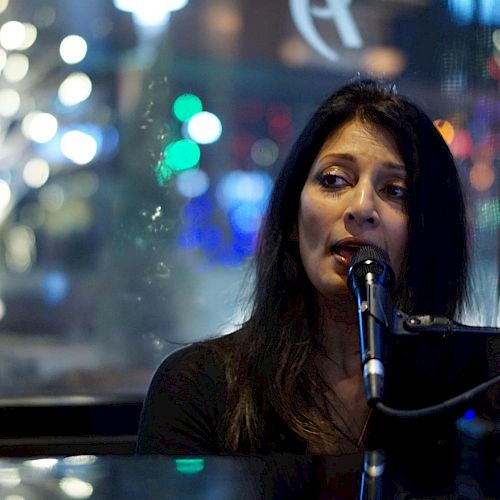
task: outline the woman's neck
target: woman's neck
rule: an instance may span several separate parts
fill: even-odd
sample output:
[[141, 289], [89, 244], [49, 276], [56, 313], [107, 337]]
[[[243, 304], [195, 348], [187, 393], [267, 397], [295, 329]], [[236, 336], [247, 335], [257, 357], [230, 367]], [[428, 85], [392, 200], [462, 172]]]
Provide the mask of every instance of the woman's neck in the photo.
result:
[[318, 327], [319, 333], [326, 355], [325, 363], [328, 368], [327, 372], [337, 378], [349, 378], [360, 375], [360, 353], [356, 306], [352, 297], [345, 295], [340, 295], [332, 299], [319, 299], [318, 310], [319, 315]]

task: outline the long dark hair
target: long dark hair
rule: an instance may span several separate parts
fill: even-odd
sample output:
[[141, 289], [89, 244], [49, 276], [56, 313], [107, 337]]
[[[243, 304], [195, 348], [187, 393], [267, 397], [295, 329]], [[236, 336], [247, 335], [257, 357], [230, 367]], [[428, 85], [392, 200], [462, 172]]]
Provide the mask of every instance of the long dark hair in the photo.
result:
[[466, 295], [467, 252], [467, 233], [463, 196], [454, 160], [446, 144], [428, 116], [410, 100], [398, 94], [393, 85], [371, 80], [358, 80], [339, 89], [317, 109], [296, 141], [276, 180], [266, 216], [262, 226], [255, 260], [256, 272], [253, 308], [249, 319], [242, 328], [244, 344], [228, 365], [229, 397], [226, 418], [227, 425], [226, 444], [231, 451], [258, 449], [261, 444], [262, 415], [274, 412], [299, 436], [310, 443], [330, 441], [342, 431], [333, 424], [325, 424], [329, 419], [324, 393], [326, 387], [311, 359], [321, 348], [319, 340], [314, 334], [313, 294], [301, 262], [297, 242], [289, 238], [297, 220], [301, 192], [312, 165], [327, 137], [341, 125], [355, 118], [389, 131], [393, 136], [407, 170], [408, 182], [408, 246], [395, 291], [396, 306], [408, 313], [453, 316]]

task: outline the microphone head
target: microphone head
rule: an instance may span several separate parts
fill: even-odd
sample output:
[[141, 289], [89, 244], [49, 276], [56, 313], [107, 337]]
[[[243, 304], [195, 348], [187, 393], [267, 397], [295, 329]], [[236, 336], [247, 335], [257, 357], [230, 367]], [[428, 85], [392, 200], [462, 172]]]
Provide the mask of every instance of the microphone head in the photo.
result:
[[394, 272], [389, 264], [390, 260], [388, 255], [384, 250], [377, 246], [373, 245], [366, 245], [361, 247], [354, 255], [351, 262], [348, 273], [348, 285], [353, 295], [361, 283], [366, 282], [367, 276], [375, 282], [391, 290], [395, 280]]

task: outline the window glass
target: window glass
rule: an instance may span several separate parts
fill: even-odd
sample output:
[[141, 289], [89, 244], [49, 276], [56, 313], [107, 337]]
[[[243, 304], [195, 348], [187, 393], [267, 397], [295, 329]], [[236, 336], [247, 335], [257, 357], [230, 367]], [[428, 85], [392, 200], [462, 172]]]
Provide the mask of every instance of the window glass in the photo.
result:
[[390, 79], [429, 113], [455, 156], [466, 191], [472, 230], [474, 299], [478, 307], [467, 312], [463, 319], [489, 325], [500, 324], [499, 294], [500, 158], [500, 3], [496, 0], [355, 0], [343, 2], [303, 0], [136, 0], [0, 0], [0, 391], [3, 396], [85, 394], [130, 396], [144, 394], [154, 369], [164, 357], [184, 343], [229, 332], [244, 320], [251, 283], [250, 265], [259, 226], [276, 174], [292, 143], [314, 108], [335, 88], [359, 74]]

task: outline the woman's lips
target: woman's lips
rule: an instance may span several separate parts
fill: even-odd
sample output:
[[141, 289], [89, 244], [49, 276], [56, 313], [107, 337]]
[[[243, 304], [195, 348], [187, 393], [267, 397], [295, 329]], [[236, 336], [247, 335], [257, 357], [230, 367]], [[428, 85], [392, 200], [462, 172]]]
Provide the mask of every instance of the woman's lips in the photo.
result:
[[342, 245], [332, 247], [332, 254], [336, 262], [337, 262], [342, 266], [346, 268], [349, 267], [354, 256], [360, 247], [358, 246]]

